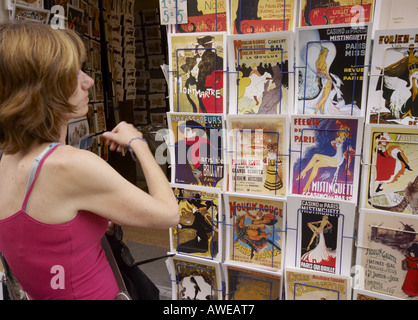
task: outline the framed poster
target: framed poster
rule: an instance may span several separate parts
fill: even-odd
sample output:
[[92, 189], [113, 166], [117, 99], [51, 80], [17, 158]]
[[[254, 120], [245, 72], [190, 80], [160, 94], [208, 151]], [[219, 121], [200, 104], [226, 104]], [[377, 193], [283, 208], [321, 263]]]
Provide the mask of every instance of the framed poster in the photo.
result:
[[291, 193], [308, 196], [357, 201], [360, 173], [360, 156], [362, 148], [363, 128], [363, 117], [344, 117], [296, 115], [291, 115]]
[[418, 166], [418, 128], [413, 126], [367, 124], [365, 129], [364, 150], [364, 157], [365, 161], [362, 179], [361, 204], [363, 208], [380, 210], [410, 214], [418, 214], [418, 205], [416, 197], [416, 189], [418, 185], [418, 177], [416, 169]]
[[172, 72], [169, 73], [170, 97], [170, 112], [215, 113], [226, 114], [226, 71], [226, 35], [225, 31], [216, 33], [171, 34], [168, 36], [169, 47], [169, 63]]
[[289, 159], [288, 152], [288, 145], [289, 119], [287, 115], [259, 115], [255, 116], [241, 115], [227, 115], [228, 141], [228, 150], [229, 190], [234, 192], [271, 195], [276, 196], [286, 196], [288, 188], [288, 163]]
[[195, 257], [188, 257], [181, 255], [177, 255], [167, 259], [167, 266], [172, 283], [172, 300], [223, 300], [222, 285], [222, 272], [219, 262], [202, 259]]
[[354, 203], [346, 201], [306, 197], [295, 195], [291, 195], [287, 197], [287, 210], [289, 213], [287, 217], [286, 247], [286, 266], [297, 267], [306, 270], [318, 271], [330, 274], [337, 274], [350, 275], [352, 263], [355, 225], [357, 211]]
[[170, 151], [172, 168], [171, 173], [171, 182], [176, 183], [197, 185], [201, 186], [223, 188], [225, 179], [224, 147], [224, 120], [222, 115], [216, 114], [173, 113], [168, 113], [168, 123], [171, 135], [170, 140]]
[[223, 226], [221, 222], [223, 218], [222, 211], [221, 194], [219, 188], [211, 188], [179, 184], [170, 184], [178, 202], [180, 215], [180, 219], [178, 225], [170, 229], [170, 248], [172, 252], [201, 257], [207, 259], [221, 261], [223, 249]]
[[297, 15], [297, 9], [298, 3], [294, 0], [232, 0], [231, 5], [231, 34], [250, 34], [292, 30], [294, 29]]
[[224, 195], [226, 222], [225, 226], [226, 236], [226, 246], [225, 261], [229, 261], [238, 264], [271, 269], [282, 270], [285, 253], [285, 237], [286, 203], [284, 199], [279, 199], [275, 197], [259, 196], [226, 192]]
[[414, 215], [410, 215], [366, 209], [360, 210], [357, 258], [356, 264], [360, 266], [361, 275], [358, 288], [361, 289], [379, 293], [403, 299], [412, 300], [418, 300], [417, 270], [418, 256], [418, 239], [417, 235], [418, 225], [418, 217]]
[[325, 274], [321, 272], [305, 270], [296, 268], [286, 267], [285, 272], [285, 294], [286, 300], [351, 300], [352, 293], [351, 286], [351, 277], [347, 276]]
[[359, 26], [346, 25], [302, 27], [296, 29], [296, 62], [297, 84], [295, 102], [295, 113], [302, 114], [345, 115], [356, 116], [364, 116], [366, 110], [368, 75], [366, 66], [369, 60], [371, 28], [369, 22]]
[[274, 32], [248, 35], [233, 35], [227, 37], [230, 75], [230, 87], [229, 114], [285, 114], [293, 111], [294, 80], [293, 73], [291, 70], [294, 59], [293, 41], [293, 32]]
[[225, 300], [281, 300], [282, 294], [283, 277], [281, 273], [255, 268], [245, 266], [245, 267], [229, 263], [223, 263], [223, 268], [225, 276]]

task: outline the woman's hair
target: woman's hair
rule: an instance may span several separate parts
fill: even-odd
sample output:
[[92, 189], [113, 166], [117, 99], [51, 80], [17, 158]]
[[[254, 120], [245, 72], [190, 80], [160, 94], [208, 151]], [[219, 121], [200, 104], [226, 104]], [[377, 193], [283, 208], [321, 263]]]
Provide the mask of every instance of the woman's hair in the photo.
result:
[[6, 154], [13, 154], [28, 147], [34, 142], [42, 142], [58, 141], [62, 127], [70, 114], [75, 112], [75, 107], [67, 101], [76, 90], [78, 85], [77, 75], [85, 58], [86, 52], [83, 42], [77, 34], [70, 30], [55, 30], [46, 24], [35, 22], [14, 22], [0, 25], [0, 147]]

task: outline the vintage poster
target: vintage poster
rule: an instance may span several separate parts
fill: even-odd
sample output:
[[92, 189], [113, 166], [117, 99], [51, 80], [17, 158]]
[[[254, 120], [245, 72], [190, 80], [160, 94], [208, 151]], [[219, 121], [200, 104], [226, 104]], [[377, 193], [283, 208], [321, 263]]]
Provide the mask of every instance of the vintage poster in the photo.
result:
[[362, 205], [364, 208], [375, 209], [411, 214], [418, 214], [417, 190], [418, 186], [418, 177], [417, 173], [418, 163], [418, 126], [409, 126], [368, 124], [365, 131], [364, 161], [362, 199]]
[[249, 34], [293, 30], [295, 25], [297, 8], [297, 0], [232, 0], [231, 7], [231, 34]]
[[286, 205], [285, 201], [274, 197], [260, 196], [255, 196], [246, 194], [232, 193], [224, 193], [226, 216], [226, 250], [225, 261], [231, 261], [282, 270], [285, 246], [285, 218]]
[[300, 19], [299, 26], [307, 26], [328, 25], [371, 22], [373, 20], [374, 0], [337, 0], [339, 1], [331, 0], [326, 1], [318, 0], [302, 0], [299, 15]]
[[417, 269], [418, 261], [418, 239], [417, 235], [418, 225], [418, 220], [417, 216], [386, 212], [374, 210], [364, 209], [360, 211], [357, 257], [356, 265], [361, 266], [361, 270], [359, 288], [400, 298], [410, 300], [418, 300], [418, 273]]
[[225, 0], [219, 0], [215, 1], [211, 0], [187, 0], [187, 23], [183, 22], [179, 22], [170, 29], [177, 33], [189, 33], [212, 32], [229, 32], [229, 1]]
[[11, 20], [14, 21], [26, 20], [38, 22], [47, 24], [49, 21], [50, 12], [48, 10], [44, 10], [36, 7], [31, 6], [17, 5], [18, 4], [14, 5], [12, 9]]
[[223, 188], [224, 180], [224, 144], [224, 120], [222, 115], [214, 114], [172, 113], [168, 113], [171, 138], [170, 148], [171, 162], [171, 182], [175, 183], [188, 184], [202, 186]]
[[222, 283], [220, 263], [203, 259], [178, 255], [168, 258], [166, 261], [168, 270], [172, 284], [172, 300], [223, 300], [222, 289]]
[[418, 28], [411, 29], [379, 30], [375, 31], [375, 39], [373, 47], [373, 58], [371, 63], [367, 118], [369, 123], [394, 124], [410, 125], [416, 126], [418, 122]]
[[215, 33], [170, 34], [168, 38], [169, 46], [169, 63], [171, 70], [169, 73], [170, 99], [170, 111], [175, 112], [214, 113], [226, 113], [226, 59], [226, 32], [218, 32]]
[[233, 35], [227, 37], [228, 47], [230, 79], [229, 93], [230, 97], [229, 110], [229, 114], [283, 114], [293, 111], [294, 81], [292, 66], [294, 61], [293, 54], [293, 32], [278, 32], [249, 35]]
[[222, 256], [223, 240], [223, 228], [220, 224], [223, 218], [221, 211], [222, 209], [220, 189], [176, 184], [170, 184], [178, 202], [180, 215], [180, 219], [178, 225], [170, 229], [170, 246], [171, 252], [182, 253], [188, 255], [195, 255], [203, 258], [220, 261]]
[[368, 70], [366, 66], [369, 62], [370, 36], [371, 28], [368, 22], [361, 26], [354, 26], [346, 25], [306, 27], [296, 28], [296, 71], [298, 77], [295, 97], [296, 107], [295, 114], [315, 114], [338, 115], [365, 116], [367, 93], [367, 82]]
[[351, 288], [351, 277], [347, 276], [325, 274], [321, 272], [312, 271], [296, 268], [286, 267], [285, 276], [285, 300], [351, 300], [352, 291]]
[[89, 130], [89, 122], [87, 118], [88, 117], [81, 117], [83, 118], [73, 119], [69, 121], [67, 126], [68, 130], [67, 137], [67, 143], [72, 146], [78, 148], [80, 147], [80, 143], [82, 139], [83, 139], [91, 133]]
[[343, 118], [328, 116], [319, 116], [315, 117], [304, 115], [291, 115], [291, 193], [324, 198], [357, 201], [360, 161], [359, 157], [362, 147], [363, 121], [362, 117], [349, 117]]
[[288, 163], [289, 159], [288, 144], [289, 120], [287, 115], [259, 115], [255, 116], [241, 115], [227, 115], [228, 141], [228, 150], [229, 190], [235, 192], [281, 196], [287, 195], [288, 179]]
[[282, 292], [282, 284], [283, 278], [282, 273], [277, 272], [273, 272], [266, 270], [241, 266], [227, 263], [223, 263], [223, 267], [225, 276], [225, 300], [281, 300]]
[[351, 271], [356, 213], [356, 203], [345, 201], [305, 197], [297, 195], [289, 195], [287, 198], [287, 210], [289, 213], [287, 217], [287, 224], [286, 241], [287, 247], [285, 260], [287, 266], [299, 267], [304, 269], [334, 274], [342, 274], [349, 275]]
[[355, 288], [353, 290], [353, 296], [352, 300], [366, 301], [373, 300], [403, 300], [403, 299], [388, 295], [370, 291], [368, 290], [363, 290]]
[[44, 9], [44, 0], [5, 0], [5, 9], [12, 10], [13, 10], [14, 5], [19, 5], [35, 7], [40, 9]]

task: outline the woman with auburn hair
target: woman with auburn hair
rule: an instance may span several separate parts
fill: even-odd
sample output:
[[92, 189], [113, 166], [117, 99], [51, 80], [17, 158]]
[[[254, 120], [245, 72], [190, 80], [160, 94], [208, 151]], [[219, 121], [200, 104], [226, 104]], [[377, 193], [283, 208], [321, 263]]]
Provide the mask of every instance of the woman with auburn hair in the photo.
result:
[[[31, 299], [78, 299], [85, 300], [114, 299], [118, 291], [116, 281], [100, 243], [110, 221], [122, 225], [166, 229], [177, 224], [179, 218], [177, 202], [168, 182], [139, 131], [132, 125], [122, 122], [111, 131], [103, 134], [112, 150], [122, 151], [124, 147], [130, 148], [140, 162], [148, 184], [148, 194], [126, 180], [102, 159], [91, 152], [64, 145], [66, 137], [68, 120], [86, 115], [88, 108], [88, 90], [95, 82], [81, 70], [85, 52], [82, 40], [71, 30], [54, 30], [46, 24], [27, 22], [0, 24], [0, 148], [3, 152], [0, 163], [0, 250], [23, 289]], [[58, 269], [62, 278], [59, 283], [55, 283]]]

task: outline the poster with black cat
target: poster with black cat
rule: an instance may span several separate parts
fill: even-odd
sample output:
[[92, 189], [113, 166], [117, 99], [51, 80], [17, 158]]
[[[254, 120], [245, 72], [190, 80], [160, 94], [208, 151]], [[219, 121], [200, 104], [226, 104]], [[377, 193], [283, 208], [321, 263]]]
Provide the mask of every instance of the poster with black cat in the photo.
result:
[[225, 0], [219, 0], [215, 1], [211, 0], [187, 0], [187, 23], [178, 23], [169, 28], [169, 30], [175, 33], [189, 33], [212, 32], [229, 32], [229, 7], [229, 1]]
[[231, 34], [249, 34], [269, 32], [294, 30], [297, 14], [297, 0], [232, 0], [231, 5]]
[[373, 16], [374, 4], [375, 0], [326, 0], [328, 1], [320, 0], [301, 0], [301, 3], [299, 17], [299, 26], [333, 25], [338, 24], [372, 22]]
[[417, 235], [418, 225], [418, 217], [415, 215], [411, 215], [387, 212], [376, 210], [364, 209], [360, 211], [359, 222], [359, 227], [356, 265], [360, 267], [356, 273], [357, 277], [354, 282], [358, 284], [359, 289], [375, 292], [407, 300], [418, 300], [418, 284], [417, 280], [418, 274], [417, 266], [418, 262], [418, 239]]
[[413, 126], [389, 125], [369, 124], [365, 127], [364, 151], [364, 160], [362, 180], [362, 198], [361, 202], [363, 207], [369, 209], [375, 209], [408, 214], [418, 214], [418, 176], [417, 172], [418, 166], [418, 128]]
[[226, 54], [226, 32], [217, 32], [215, 33], [195, 33], [169, 34], [168, 38], [169, 46], [169, 65], [171, 69], [169, 73], [169, 88], [170, 110], [173, 112], [218, 113], [223, 114], [226, 110]]
[[295, 102], [296, 107], [295, 114], [316, 114], [364, 116], [366, 107], [368, 70], [367, 65], [369, 61], [371, 27], [369, 23], [365, 23], [361, 26], [344, 25], [332, 26], [302, 27], [296, 29], [296, 60], [297, 84]]

